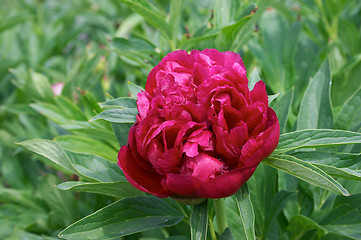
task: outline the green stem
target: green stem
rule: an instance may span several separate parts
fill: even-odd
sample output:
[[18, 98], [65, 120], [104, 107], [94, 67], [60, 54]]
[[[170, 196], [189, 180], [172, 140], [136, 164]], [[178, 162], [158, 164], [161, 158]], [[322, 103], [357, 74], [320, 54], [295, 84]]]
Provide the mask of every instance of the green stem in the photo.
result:
[[215, 214], [216, 212], [217, 225], [219, 234], [222, 234], [227, 227], [228, 227], [227, 220], [225, 212], [224, 201], [224, 199], [216, 199], [215, 201], [214, 199]]
[[217, 240], [217, 239], [214, 229], [211, 219], [209, 219], [209, 230], [211, 237], [212, 240]]

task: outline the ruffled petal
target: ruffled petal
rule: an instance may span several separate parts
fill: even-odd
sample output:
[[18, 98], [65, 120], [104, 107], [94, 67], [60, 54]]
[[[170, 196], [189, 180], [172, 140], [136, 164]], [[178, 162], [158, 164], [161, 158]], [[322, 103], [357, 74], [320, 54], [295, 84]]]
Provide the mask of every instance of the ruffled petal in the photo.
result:
[[275, 113], [271, 108], [268, 108], [268, 117], [269, 121], [267, 124], [269, 125], [267, 129], [256, 137], [255, 139], [251, 139], [243, 145], [241, 153], [241, 160], [239, 164], [240, 167], [248, 167], [257, 166], [261, 161], [269, 156], [274, 150], [278, 145], [280, 133], [280, 129], [279, 122]]

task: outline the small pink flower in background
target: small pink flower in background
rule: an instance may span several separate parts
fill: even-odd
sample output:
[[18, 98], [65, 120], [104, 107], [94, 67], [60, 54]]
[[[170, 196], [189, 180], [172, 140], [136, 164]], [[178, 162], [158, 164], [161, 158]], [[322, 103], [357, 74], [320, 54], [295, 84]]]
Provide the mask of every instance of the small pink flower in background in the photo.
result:
[[201, 51], [193, 50], [190, 54], [182, 50], [170, 53], [152, 70], [148, 76], [145, 90], [138, 94], [137, 104], [139, 113], [136, 122], [130, 130], [128, 145], [121, 148], [118, 157], [118, 164], [131, 184], [140, 190], [161, 197], [171, 196], [177, 198], [223, 198], [234, 194], [251, 177], [259, 163], [270, 155], [277, 146], [280, 134], [279, 123], [275, 112], [269, 107], [265, 84], [261, 81], [256, 84], [253, 90], [249, 91], [245, 67], [239, 55], [232, 52], [220, 52], [214, 49], [208, 49]]
[[59, 82], [54, 84], [51, 87], [53, 91], [53, 94], [56, 96], [62, 95], [61, 94], [64, 87], [64, 82]]

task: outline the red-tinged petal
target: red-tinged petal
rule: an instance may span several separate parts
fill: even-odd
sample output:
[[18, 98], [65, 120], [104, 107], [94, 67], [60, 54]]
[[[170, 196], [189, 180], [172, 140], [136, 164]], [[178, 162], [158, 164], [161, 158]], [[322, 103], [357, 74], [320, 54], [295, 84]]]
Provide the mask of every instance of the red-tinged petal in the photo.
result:
[[146, 98], [146, 93], [143, 91], [137, 94], [137, 106], [139, 114], [142, 120], [143, 119], [144, 119], [149, 111], [150, 105], [150, 103], [147, 97]]
[[194, 84], [198, 86], [199, 85], [203, 83], [203, 82], [209, 78], [209, 73], [205, 68], [204, 69], [200, 63], [195, 62], [193, 68], [193, 73], [192, 78], [194, 82]]
[[175, 173], [179, 172], [179, 167], [181, 163], [181, 154], [180, 154], [178, 149], [177, 148], [173, 148], [163, 153], [157, 160], [157, 161], [153, 163], [154, 169], [159, 173], [163, 175], [167, 173]]
[[124, 173], [125, 176], [130, 183], [135, 187], [140, 190], [154, 195], [158, 197], [169, 197], [169, 192], [164, 191], [161, 185], [162, 176], [158, 174], [154, 171], [150, 171], [145, 169], [136, 162], [139, 162], [134, 159], [130, 149], [128, 146], [123, 146], [120, 150], [118, 156], [118, 164]]
[[166, 180], [162, 182], [163, 188], [166, 189], [176, 195], [181, 196], [196, 197], [196, 190], [201, 184], [200, 180], [194, 178], [190, 175], [182, 174], [178, 174], [168, 173], [166, 176]]
[[258, 81], [255, 85], [252, 91], [251, 92], [251, 98], [253, 103], [257, 102], [258, 101], [262, 102], [266, 105], [264, 106], [268, 106], [268, 97], [267, 95], [265, 83], [262, 81]]
[[274, 111], [270, 108], [268, 108], [268, 118], [271, 125], [263, 132], [254, 139], [251, 139], [243, 145], [241, 153], [241, 157], [240, 166], [246, 167], [250, 167], [258, 165], [259, 163], [270, 155], [278, 145], [280, 133], [280, 128], [278, 120], [276, 115]]
[[[224, 66], [232, 66], [230, 67], [235, 68], [235, 63], [241, 68], [244, 70], [242, 70], [240, 69], [238, 70], [245, 74], [246, 74], [246, 70], [242, 59], [241, 58], [238, 54], [233, 52], [228, 51], [223, 53], [224, 59]], [[238, 66], [236, 67], [237, 69], [238, 67]]]
[[243, 64], [243, 66], [240, 64], [236, 62], [232, 65], [233, 70], [242, 78], [240, 79], [247, 79], [246, 77], [246, 73], [247, 73], [245, 68]]
[[[185, 51], [183, 50], [179, 50], [170, 53], [165, 57], [162, 60], [157, 66], [152, 69], [148, 76], [145, 89], [148, 93], [149, 92], [152, 96], [155, 89], [156, 89], [161, 86], [157, 86], [156, 75], [160, 70], [169, 70], [170, 68], [175, 67], [176, 64], [184, 67], [190, 69], [193, 67], [193, 61], [192, 57]], [[166, 64], [169, 62], [173, 62], [171, 66]]]
[[240, 153], [240, 148], [233, 142], [232, 141], [231, 137], [228, 132], [223, 130], [221, 127], [215, 126], [214, 125], [213, 130], [215, 132], [216, 138], [216, 144], [215, 149], [216, 155], [219, 155], [228, 164], [232, 165], [238, 162], [238, 160]]
[[186, 155], [186, 156], [190, 157], [194, 157], [198, 155], [198, 143], [185, 142], [187, 143], [184, 146], [183, 151]]
[[253, 167], [251, 168], [240, 168], [234, 169], [228, 172], [218, 176], [203, 183], [196, 191], [196, 196], [203, 198], [222, 198], [230, 196], [236, 193], [239, 189], [252, 175], [257, 167]]
[[196, 163], [193, 170], [192, 176], [202, 181], [203, 182], [207, 181], [212, 178], [213, 178], [222, 172], [224, 165], [221, 161], [204, 153], [200, 153], [195, 157], [191, 160], [195, 162]]

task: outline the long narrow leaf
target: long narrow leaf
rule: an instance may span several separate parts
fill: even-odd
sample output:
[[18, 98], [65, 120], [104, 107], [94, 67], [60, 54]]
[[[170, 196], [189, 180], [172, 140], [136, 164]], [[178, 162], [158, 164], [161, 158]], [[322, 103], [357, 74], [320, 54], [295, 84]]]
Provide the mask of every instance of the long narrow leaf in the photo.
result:
[[333, 115], [331, 105], [330, 94], [331, 78], [331, 74], [330, 65], [328, 59], [326, 59], [314, 77], [310, 82], [303, 97], [300, 108], [297, 121], [297, 129], [313, 129], [332, 128], [333, 122]]
[[237, 206], [242, 222], [244, 228], [245, 234], [247, 240], [252, 240], [256, 239], [255, 234], [255, 218], [252, 203], [251, 201], [247, 184], [245, 183], [237, 193], [235, 194]]
[[208, 201], [206, 200], [201, 203], [194, 206], [193, 209], [190, 220], [191, 230], [191, 239], [194, 240], [205, 240], [207, 239], [208, 219]]
[[313, 148], [343, 145], [361, 143], [361, 133], [341, 130], [323, 129], [316, 129], [312, 130], [301, 130], [283, 134], [280, 137], [279, 143], [275, 152], [285, 152], [301, 148]]
[[94, 183], [74, 181], [65, 182], [58, 185], [57, 186], [59, 189], [64, 190], [70, 190], [86, 192], [102, 194], [119, 198], [131, 197], [145, 194], [132, 186], [129, 182], [124, 180], [124, 181], [115, 182], [107, 183]]
[[125, 180], [122, 172], [116, 163], [107, 160], [101, 157], [95, 155], [82, 153], [76, 153], [64, 150], [56, 143], [48, 140], [38, 139], [33, 139], [35, 140], [30, 140], [19, 143], [20, 146], [46, 158], [60, 166], [76, 174], [96, 181], [105, 182], [117, 182], [115, 181]]
[[349, 195], [348, 191], [338, 182], [330, 176], [320, 169], [312, 164], [301, 160], [295, 157], [288, 155], [275, 155], [277, 156], [272, 156], [262, 162], [272, 167], [276, 168], [305, 181], [316, 186], [347, 196]]
[[139, 196], [135, 197], [122, 199], [101, 209], [94, 213], [76, 222], [68, 227], [59, 234], [59, 237], [64, 238], [69, 240], [82, 239], [105, 240], [110, 239], [118, 239], [123, 236], [127, 235], [152, 229], [166, 227], [174, 225], [178, 223], [182, 220], [183, 216], [180, 212], [164, 200], [151, 196]]
[[136, 115], [138, 114], [138, 110], [135, 108], [127, 108], [123, 109], [112, 109], [106, 110], [97, 115], [90, 120], [93, 121], [99, 119], [103, 119], [110, 122], [121, 123], [134, 123], [136, 119]]

